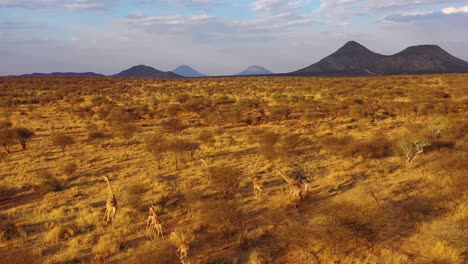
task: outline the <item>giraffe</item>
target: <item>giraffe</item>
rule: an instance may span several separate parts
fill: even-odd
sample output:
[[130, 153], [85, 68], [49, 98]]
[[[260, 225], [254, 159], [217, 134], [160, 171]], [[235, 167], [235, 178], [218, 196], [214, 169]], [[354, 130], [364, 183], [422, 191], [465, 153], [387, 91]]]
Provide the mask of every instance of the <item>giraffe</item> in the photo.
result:
[[181, 235], [183, 236], [179, 236], [176, 232], [172, 232], [170, 236], [171, 241], [177, 246], [177, 250], [176, 252], [182, 264], [185, 264], [184, 259], [188, 257], [188, 252], [190, 248], [190, 247], [186, 238], [184, 234]]
[[151, 239], [155, 239], [156, 237], [160, 237], [164, 238], [164, 235], [162, 229], [162, 225], [160, 220], [156, 213], [156, 209], [153, 205], [149, 207], [149, 215], [147, 221], [147, 225], [146, 230], [148, 230], [148, 235]]
[[263, 189], [263, 185], [259, 180], [255, 178], [254, 180], [253, 178], [252, 184], [255, 197], [257, 197], [261, 196], [262, 191]]
[[106, 202], [105, 220], [106, 226], [110, 220], [112, 227], [114, 222], [117, 206], [117, 200], [115, 196], [111, 185], [109, 180], [107, 176], [103, 176], [108, 185], [108, 194]]
[[[290, 200], [292, 196], [292, 198], [298, 198], [302, 200], [307, 196], [308, 192], [308, 188], [310, 184], [309, 180], [304, 179], [300, 180], [287, 175], [278, 169], [278, 172], [282, 177], [289, 185], [290, 189], [289, 196]], [[296, 201], [294, 207], [297, 207], [297, 203]]]

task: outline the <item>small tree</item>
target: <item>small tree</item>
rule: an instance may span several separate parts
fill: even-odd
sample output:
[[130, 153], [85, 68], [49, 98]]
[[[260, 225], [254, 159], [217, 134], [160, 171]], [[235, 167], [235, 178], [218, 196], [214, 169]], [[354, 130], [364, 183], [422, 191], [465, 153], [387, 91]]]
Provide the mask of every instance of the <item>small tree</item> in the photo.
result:
[[184, 152], [190, 153], [191, 157], [193, 158], [195, 151], [199, 149], [199, 144], [197, 143], [182, 139], [175, 139], [169, 143], [168, 149], [172, 152], [173, 152], [175, 160], [175, 166], [177, 171], [178, 169], [179, 158]]
[[150, 136], [146, 138], [146, 149], [155, 157], [158, 164], [158, 168], [161, 169], [162, 167], [162, 162], [164, 159], [164, 154], [168, 151], [169, 147], [169, 144], [166, 137], [163, 136], [165, 135], [160, 134], [156, 134]]
[[14, 131], [8, 128], [5, 128], [1, 129], [0, 127], [0, 145], [2, 145], [7, 153], [10, 153], [10, 148], [14, 143], [15, 135]]
[[440, 136], [441, 132], [442, 132], [450, 128], [450, 120], [444, 117], [439, 117], [430, 122], [426, 128], [426, 133], [431, 137], [434, 139], [436, 139]]
[[240, 182], [242, 173], [239, 169], [229, 166], [224, 165], [222, 166], [212, 166], [208, 168], [209, 177], [213, 186], [221, 191], [224, 198], [227, 199], [229, 195], [235, 192], [239, 187]]
[[229, 241], [236, 232], [241, 228], [242, 224], [241, 217], [242, 219], [242, 212], [239, 207], [239, 204], [235, 201], [218, 200], [205, 203], [202, 209], [202, 214], [203, 222], [220, 232], [225, 240]]
[[15, 136], [19, 141], [22, 147], [23, 151], [27, 149], [27, 142], [34, 134], [32, 131], [27, 128], [21, 127], [17, 127], [19, 128], [14, 128], [13, 131], [15, 135]]
[[406, 157], [406, 161], [411, 164], [417, 156], [417, 155], [422, 153], [424, 152], [424, 148], [431, 145], [431, 143], [427, 141], [421, 139], [408, 137], [399, 141], [399, 145], [401, 149]]
[[62, 154], [65, 155], [65, 151], [66, 147], [75, 143], [75, 141], [71, 136], [62, 134], [56, 134], [58, 135], [54, 135], [52, 139], [53, 144], [60, 147], [62, 151]]

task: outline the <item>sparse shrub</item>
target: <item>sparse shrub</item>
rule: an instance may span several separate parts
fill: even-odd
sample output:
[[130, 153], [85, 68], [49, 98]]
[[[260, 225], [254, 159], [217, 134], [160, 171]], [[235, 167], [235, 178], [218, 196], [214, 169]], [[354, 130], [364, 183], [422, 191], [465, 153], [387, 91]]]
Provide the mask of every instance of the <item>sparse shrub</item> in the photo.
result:
[[133, 136], [137, 129], [133, 122], [136, 118], [130, 113], [121, 108], [112, 108], [107, 118], [110, 124], [111, 124], [112, 130], [115, 135], [123, 137], [128, 139], [129, 138]]
[[162, 128], [164, 132], [176, 135], [177, 136], [184, 130], [188, 127], [184, 126], [180, 120], [180, 119], [175, 118], [171, 118], [161, 122], [161, 128]]
[[190, 99], [190, 95], [183, 93], [181, 94], [177, 94], [175, 98], [176, 101], [182, 104], [183, 103], [184, 103]]
[[121, 124], [117, 126], [113, 127], [113, 131], [116, 136], [119, 136], [128, 139], [132, 137], [135, 133], [137, 131], [137, 127], [133, 124], [131, 123], [127, 123], [125, 124]]
[[217, 200], [213, 200], [213, 201], [205, 203], [202, 212], [203, 216], [203, 221], [206, 225], [211, 227], [220, 232], [225, 240], [228, 241], [238, 232], [242, 225], [241, 221], [242, 213], [236, 201]]
[[6, 242], [20, 237], [24, 237], [25, 235], [24, 231], [15, 224], [7, 219], [6, 217], [0, 216], [0, 242]]
[[52, 229], [47, 232], [44, 238], [44, 240], [50, 243], [58, 243], [71, 238], [76, 233], [73, 229], [68, 227], [68, 228], [61, 225], [55, 225]]
[[128, 205], [132, 208], [137, 211], [143, 211], [146, 209], [143, 205], [141, 197], [142, 197], [147, 190], [143, 184], [139, 183], [133, 183], [125, 189], [124, 195], [124, 199]]
[[449, 245], [440, 241], [430, 244], [427, 246], [421, 246], [421, 254], [427, 258], [431, 263], [447, 263], [445, 264], [454, 263], [464, 263], [462, 255], [463, 255], [463, 250]]
[[212, 132], [209, 130], [202, 130], [198, 136], [198, 138], [197, 139], [203, 143], [203, 144], [211, 146], [215, 144], [216, 141], [214, 137]]
[[340, 153], [343, 149], [353, 142], [354, 138], [351, 136], [336, 137], [334, 136], [324, 136], [326, 137], [322, 137], [320, 142], [323, 148], [336, 154], [336, 153]]
[[360, 156], [364, 158], [384, 158], [392, 155], [393, 151], [393, 143], [383, 135], [377, 135], [370, 139], [350, 144], [344, 148], [342, 153], [346, 156]]
[[281, 92], [276, 92], [272, 94], [271, 97], [273, 99], [279, 101], [283, 100], [287, 100], [288, 98], [289, 97], [285, 94]]
[[63, 187], [59, 179], [51, 174], [48, 170], [42, 170], [37, 173], [39, 183], [36, 187], [36, 189], [39, 193], [44, 194], [51, 192], [56, 192], [60, 191], [64, 188]]
[[132, 259], [131, 263], [138, 264], [154, 264], [156, 259], [158, 264], [170, 264], [179, 263], [180, 261], [176, 251], [178, 249], [167, 240], [162, 240], [164, 241], [159, 241], [155, 247], [145, 251], [137, 252]]
[[106, 234], [100, 237], [98, 242], [93, 248], [93, 253], [97, 255], [99, 257], [101, 257], [105, 259], [109, 257], [114, 254], [118, 253], [120, 251], [121, 243], [120, 239], [113, 234]]
[[220, 165], [216, 166], [212, 166], [208, 168], [209, 176], [211, 180], [211, 184], [216, 188], [221, 191], [224, 198], [228, 198], [229, 195], [234, 193], [239, 187], [240, 182], [242, 173], [239, 169], [229, 166], [225, 165]]
[[438, 138], [442, 132], [450, 128], [450, 120], [445, 117], [438, 117], [431, 121], [428, 125], [425, 130], [425, 133], [434, 140]]
[[5, 120], [1, 120], [0, 123], [0, 130], [3, 129], [11, 128], [13, 125], [11, 121]]
[[272, 263], [273, 259], [271, 256], [269, 249], [265, 248], [258, 248], [251, 251], [251, 252], [249, 256], [248, 263], [249, 264], [267, 264]]
[[52, 143], [56, 146], [60, 147], [63, 155], [65, 155], [65, 151], [66, 147], [71, 145], [75, 143], [75, 140], [71, 136], [63, 134], [57, 134], [52, 137]]
[[78, 168], [78, 165], [76, 163], [72, 162], [69, 162], [65, 164], [60, 168], [60, 172], [70, 177], [70, 175], [71, 177]]
[[168, 104], [165, 109], [166, 115], [171, 117], [177, 115], [180, 111], [181, 113], [181, 106], [178, 104]]
[[109, 137], [103, 130], [98, 128], [97, 126], [93, 125], [92, 125], [88, 127], [88, 131], [87, 136], [88, 134], [88, 140], [103, 139]]
[[270, 119], [274, 121], [286, 120], [289, 119], [290, 115], [291, 115], [292, 111], [290, 107], [286, 105], [280, 105], [278, 106], [273, 106], [268, 109], [270, 113]]
[[278, 154], [276, 150], [276, 145], [279, 141], [281, 137], [278, 133], [270, 132], [264, 132], [259, 133], [255, 133], [253, 136], [255, 141], [257, 142], [261, 145], [258, 148], [258, 153], [263, 156], [267, 159], [271, 161], [277, 158]]

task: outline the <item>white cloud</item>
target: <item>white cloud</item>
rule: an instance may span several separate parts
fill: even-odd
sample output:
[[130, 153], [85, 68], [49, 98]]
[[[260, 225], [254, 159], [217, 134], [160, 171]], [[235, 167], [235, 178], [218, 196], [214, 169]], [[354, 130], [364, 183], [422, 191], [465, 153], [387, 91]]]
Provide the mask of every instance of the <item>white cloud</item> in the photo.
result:
[[209, 23], [215, 21], [218, 17], [204, 14], [199, 15], [187, 16], [146, 16], [140, 13], [140, 14], [130, 16], [123, 20], [126, 23], [134, 26], [145, 27], [151, 27], [161, 25], [174, 26], [196, 25]]
[[288, 1], [280, 0], [257, 0], [251, 4], [252, 9], [255, 11], [267, 12], [276, 11], [281, 10], [279, 11], [292, 10], [297, 9], [302, 7], [309, 1], [303, 0]]
[[449, 15], [447, 14], [464, 13], [468, 13], [468, 6], [465, 6], [461, 7], [457, 7], [459, 8], [453, 7], [444, 8], [442, 11], [443, 13]]

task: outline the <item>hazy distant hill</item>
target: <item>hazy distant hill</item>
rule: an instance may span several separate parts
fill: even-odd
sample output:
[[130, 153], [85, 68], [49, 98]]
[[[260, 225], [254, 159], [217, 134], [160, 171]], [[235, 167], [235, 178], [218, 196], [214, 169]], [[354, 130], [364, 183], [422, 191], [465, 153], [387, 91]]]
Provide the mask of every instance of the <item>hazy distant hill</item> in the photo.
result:
[[134, 66], [117, 74], [116, 74], [112, 76], [119, 77], [131, 77], [150, 78], [172, 78], [183, 77], [172, 72], [164, 72], [148, 66], [142, 65], [137, 65], [139, 66]]
[[186, 65], [181, 65], [172, 71], [172, 72], [184, 77], [204, 77], [207, 75], [200, 73], [191, 67]]
[[92, 72], [79, 73], [69, 72], [55, 72], [51, 73], [36, 73], [20, 75], [22, 76], [41, 77], [103, 77], [106, 75], [99, 74]]
[[384, 74], [415, 74], [438, 73], [463, 73], [468, 72], [468, 62], [464, 61], [453, 56], [436, 45], [425, 45], [409, 47], [403, 51], [393, 55], [388, 56], [379, 54], [371, 51], [355, 41], [350, 41], [334, 53], [318, 62], [300, 70], [291, 73], [286, 75], [306, 75], [344, 76], [361, 75]]
[[274, 73], [265, 68], [260, 66], [255, 65], [249, 67], [243, 71], [235, 75], [245, 76], [250, 75], [267, 75], [272, 74]]

